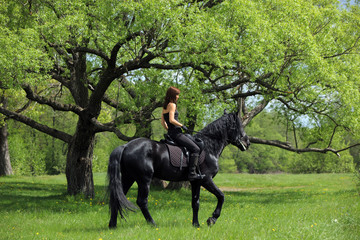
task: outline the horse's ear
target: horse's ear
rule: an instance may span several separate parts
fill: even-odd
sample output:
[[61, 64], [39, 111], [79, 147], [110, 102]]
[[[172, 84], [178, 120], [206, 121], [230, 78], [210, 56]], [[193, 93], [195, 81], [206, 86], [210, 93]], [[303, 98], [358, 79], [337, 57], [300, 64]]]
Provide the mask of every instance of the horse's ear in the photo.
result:
[[224, 115], [228, 114], [227, 109], [224, 109]]

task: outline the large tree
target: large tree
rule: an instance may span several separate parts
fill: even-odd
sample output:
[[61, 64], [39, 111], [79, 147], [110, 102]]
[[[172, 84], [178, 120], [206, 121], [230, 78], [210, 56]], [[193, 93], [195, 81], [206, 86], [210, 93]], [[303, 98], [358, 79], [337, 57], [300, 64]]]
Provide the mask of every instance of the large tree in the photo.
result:
[[[187, 92], [183, 102], [190, 110], [187, 114], [198, 120], [207, 107], [220, 102], [241, 107], [245, 126], [260, 112], [269, 105], [285, 116], [295, 129], [306, 115], [309, 124], [319, 124], [320, 128], [309, 137], [313, 143], [323, 139], [327, 140], [327, 145], [294, 146], [290, 143], [251, 137], [252, 142], [272, 145], [299, 152], [305, 151], [332, 152], [337, 153], [342, 150], [331, 149], [332, 138], [341, 136], [342, 131], [350, 129], [359, 130], [357, 122], [359, 95], [359, 78], [355, 73], [359, 72], [359, 8], [340, 9], [336, 1], [213, 1], [158, 1], [150, 0], [138, 1], [98, 0], [61, 1], [18, 0], [0, 4], [1, 19], [1, 79], [9, 87], [21, 89], [25, 92], [24, 102], [30, 100], [37, 104], [47, 105], [56, 111], [72, 112], [78, 119], [75, 130], [71, 133], [50, 127], [31, 118], [31, 111], [20, 114], [8, 108], [0, 107], [0, 112], [5, 115], [68, 143], [66, 174], [68, 182], [68, 193], [75, 194], [82, 192], [89, 196], [94, 195], [92, 175], [92, 156], [96, 132], [112, 131], [121, 139], [127, 141], [139, 136], [150, 137], [153, 110], [161, 105], [161, 95], [170, 84], [177, 84]], [[125, 124], [131, 124], [136, 127], [131, 136], [124, 134], [120, 128]]]
[[[0, 176], [5, 176], [13, 174], [12, 168], [10, 160], [9, 146], [8, 143], [8, 134], [7, 125], [4, 118], [1, 119], [0, 130]], [[7, 103], [6, 97], [5, 97], [3, 93], [1, 97], [0, 95], [0, 104], [6, 107]]]
[[[20, 1], [1, 3], [2, 43], [4, 49], [1, 75], [8, 87], [21, 88], [26, 94], [26, 98], [37, 104], [47, 105], [56, 111], [68, 111], [78, 116], [75, 133], [68, 133], [48, 126], [31, 118], [31, 114], [20, 114], [1, 106], [1, 113], [11, 118], [21, 122], [68, 143], [66, 173], [68, 184], [68, 193], [75, 194], [82, 192], [89, 196], [93, 196], [92, 159], [95, 133], [106, 131], [114, 132], [121, 140], [128, 140], [141, 136], [150, 137], [151, 133], [150, 126], [153, 110], [161, 105], [159, 94], [167, 88], [164, 78], [173, 78], [173, 74], [161, 73], [155, 69], [174, 70], [192, 66], [195, 58], [186, 59], [197, 53], [192, 53], [187, 43], [201, 41], [195, 30], [209, 23], [198, 23], [196, 15], [205, 19], [207, 15], [206, 11], [201, 11], [198, 5], [184, 2], [154, 1], [113, 1], [109, 0], [99, 1]], [[116, 126], [131, 123], [136, 126], [135, 134], [128, 137]], [[48, 94], [56, 88], [59, 94]], [[105, 123], [98, 120], [109, 120]]]

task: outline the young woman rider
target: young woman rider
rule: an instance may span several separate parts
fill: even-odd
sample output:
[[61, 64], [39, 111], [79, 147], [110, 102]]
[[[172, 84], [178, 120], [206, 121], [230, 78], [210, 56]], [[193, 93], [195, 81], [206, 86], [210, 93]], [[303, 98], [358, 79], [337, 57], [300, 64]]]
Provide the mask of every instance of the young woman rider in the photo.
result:
[[188, 177], [190, 181], [198, 179], [201, 179], [201, 175], [196, 173], [196, 168], [198, 164], [199, 158], [200, 149], [190, 138], [186, 137], [186, 135], [182, 133], [182, 129], [186, 131], [188, 130], [187, 127], [180, 123], [178, 119], [177, 102], [179, 98], [180, 90], [174, 87], [169, 87], [166, 93], [165, 99], [162, 112], [161, 121], [162, 126], [168, 131], [168, 134], [177, 144], [187, 148], [190, 153], [189, 166], [189, 173]]

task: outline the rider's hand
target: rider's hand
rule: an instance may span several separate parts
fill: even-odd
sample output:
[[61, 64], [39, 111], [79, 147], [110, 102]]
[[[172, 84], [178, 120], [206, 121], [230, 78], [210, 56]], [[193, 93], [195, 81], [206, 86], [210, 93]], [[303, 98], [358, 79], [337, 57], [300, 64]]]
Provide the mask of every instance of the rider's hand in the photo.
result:
[[186, 132], [188, 132], [190, 130], [184, 125], [180, 127]]

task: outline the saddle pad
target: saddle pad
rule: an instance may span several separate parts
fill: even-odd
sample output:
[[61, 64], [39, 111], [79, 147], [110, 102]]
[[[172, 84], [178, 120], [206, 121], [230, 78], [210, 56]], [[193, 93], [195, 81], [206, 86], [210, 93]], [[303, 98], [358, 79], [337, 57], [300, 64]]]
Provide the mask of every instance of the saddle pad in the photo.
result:
[[[171, 164], [175, 167], [188, 167], [188, 158], [183, 152], [182, 148], [181, 148], [177, 146], [166, 144], [167, 148], [168, 148], [170, 160]], [[205, 153], [206, 152], [202, 151], [199, 157], [199, 165], [200, 165], [204, 162], [205, 158]]]

